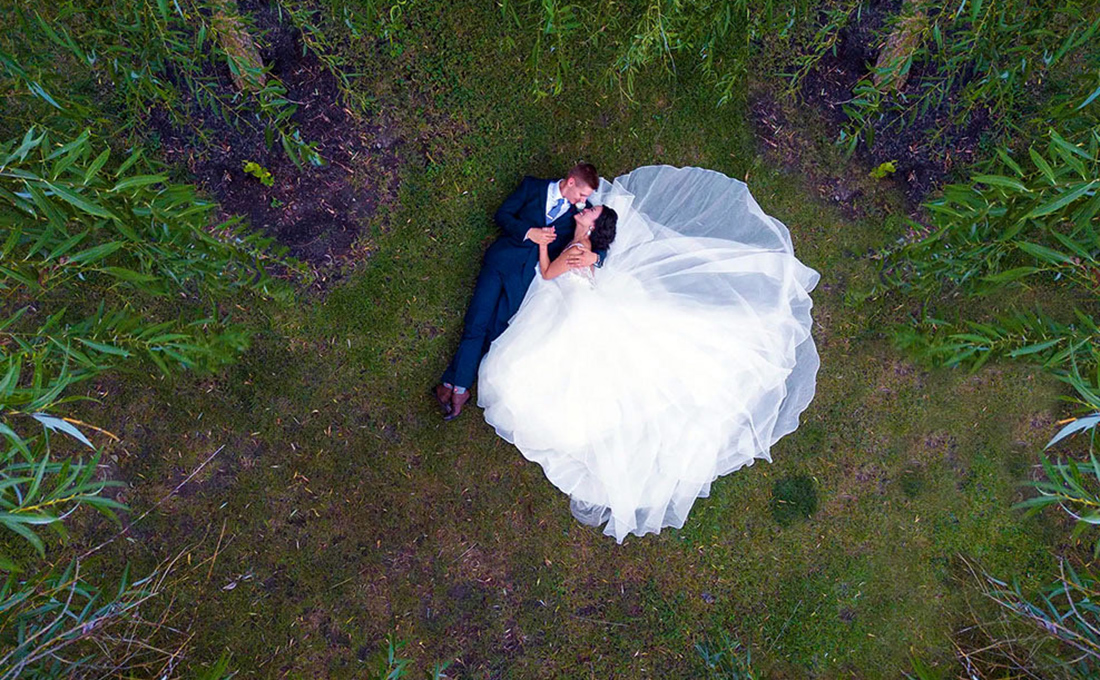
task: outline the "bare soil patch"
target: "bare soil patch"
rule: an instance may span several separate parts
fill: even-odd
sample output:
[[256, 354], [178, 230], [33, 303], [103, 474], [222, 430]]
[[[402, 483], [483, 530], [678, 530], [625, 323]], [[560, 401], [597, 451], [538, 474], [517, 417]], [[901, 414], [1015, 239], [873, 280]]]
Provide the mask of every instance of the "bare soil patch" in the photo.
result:
[[[887, 112], [873, 123], [874, 143], [869, 150], [862, 142], [856, 154], [864, 176], [868, 169], [889, 161], [895, 162], [896, 170], [886, 181], [896, 184], [914, 207], [949, 180], [954, 170], [971, 164], [978, 153], [982, 137], [990, 128], [993, 121], [985, 110], [978, 106], [963, 123], [953, 122], [949, 115], [950, 105], [968, 79], [962, 77], [939, 106], [932, 106], [910, 120], [896, 112]], [[835, 51], [828, 52], [804, 78], [798, 94], [800, 103], [820, 113], [828, 134], [835, 140], [849, 120], [843, 106], [854, 98], [853, 90], [862, 79], [869, 78], [890, 30], [889, 20], [901, 9], [902, 0], [884, 0], [865, 5], [839, 33]], [[754, 121], [764, 144], [781, 156], [800, 156], [807, 145], [775, 138], [777, 130], [784, 130], [786, 123], [780, 106], [768, 95], [756, 96], [751, 106]], [[860, 199], [865, 194], [861, 187], [838, 177], [819, 177], [823, 195], [839, 204], [848, 216], [858, 216]], [[930, 64], [916, 60], [900, 90], [894, 97], [916, 96], [935, 74]]]
[[[254, 228], [272, 236], [294, 256], [314, 266], [340, 264], [370, 249], [359, 240], [366, 225], [379, 206], [396, 195], [399, 139], [395, 132], [352, 113], [346, 105], [337, 79], [311, 51], [303, 49], [299, 30], [280, 21], [278, 9], [259, 0], [241, 0], [238, 8], [252, 21], [263, 62], [287, 89], [287, 98], [298, 106], [291, 119], [305, 141], [314, 142], [327, 164], [296, 166], [276, 141], [269, 149], [261, 123], [233, 126], [215, 112], [191, 103], [193, 118], [214, 143], [203, 145], [193, 130], [176, 128], [165, 110], [152, 110], [148, 125], [159, 136], [166, 159], [187, 166], [202, 186], [217, 199], [225, 213], [245, 216]], [[269, 188], [243, 170], [249, 160], [270, 171], [274, 184]], [[232, 97], [234, 87], [228, 67], [218, 74], [224, 96]]]

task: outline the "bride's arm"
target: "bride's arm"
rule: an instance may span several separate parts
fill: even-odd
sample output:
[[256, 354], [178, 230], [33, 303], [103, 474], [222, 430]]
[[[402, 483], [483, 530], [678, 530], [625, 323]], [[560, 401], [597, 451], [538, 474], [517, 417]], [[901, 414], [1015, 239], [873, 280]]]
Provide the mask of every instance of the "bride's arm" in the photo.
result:
[[539, 264], [542, 277], [547, 280], [555, 278], [572, 268], [566, 262], [566, 256], [572, 245], [566, 248], [556, 259], [551, 262], [549, 256], [547, 244], [539, 244]]

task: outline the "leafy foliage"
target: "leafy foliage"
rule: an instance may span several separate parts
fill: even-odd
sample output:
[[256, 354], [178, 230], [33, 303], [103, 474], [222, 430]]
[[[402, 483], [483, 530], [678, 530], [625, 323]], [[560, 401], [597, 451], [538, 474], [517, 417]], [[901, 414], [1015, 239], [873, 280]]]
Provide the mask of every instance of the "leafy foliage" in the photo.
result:
[[917, 238], [884, 255], [882, 276], [891, 287], [930, 303], [942, 294], [984, 298], [1004, 289], [1039, 285], [1055, 292], [1071, 313], [1060, 320], [1035, 309], [1009, 309], [994, 319], [949, 321], [927, 314], [912, 327], [897, 330], [899, 344], [949, 366], [967, 364], [976, 369], [995, 356], [1040, 363], [1073, 384], [1086, 402], [1100, 403], [1100, 375], [1096, 375], [1097, 355], [1096, 293], [1100, 292], [1100, 222], [1100, 127], [1093, 127], [1074, 144], [1052, 129], [1045, 149], [1029, 148], [1027, 161], [1018, 161], [1002, 149], [998, 154], [1004, 172], [974, 174], [971, 183], [946, 186], [942, 197], [927, 204], [932, 225], [912, 224]]
[[[1080, 101], [1082, 89], [1095, 99], [1096, 83], [1081, 66], [1091, 60], [1093, 67], [1100, 67], [1100, 53], [1095, 48], [1100, 22], [1091, 4], [1078, 0], [1054, 4], [1032, 3], [1025, 0], [976, 0], [960, 3], [908, 2], [887, 28], [910, 32], [911, 47], [892, 60], [877, 65], [853, 89], [853, 97], [843, 105], [849, 121], [839, 140], [850, 153], [862, 142], [873, 147], [875, 135], [914, 124], [917, 120], [934, 113], [938, 120], [927, 130], [934, 139], [951, 124], [962, 125], [979, 116], [991, 120], [998, 138], [1008, 131], [1022, 132], [1031, 127], [1033, 120], [1046, 121], [1053, 111], [1057, 120]], [[913, 70], [921, 75], [911, 87], [900, 89], [895, 85]], [[1046, 97], [1034, 96], [1044, 86]]]
[[251, 161], [245, 161], [243, 167], [244, 171], [258, 180], [262, 184], [269, 187], [274, 185], [274, 179], [272, 173], [267, 169], [255, 162]]
[[[1031, 145], [1024, 160], [1001, 149], [995, 166], [973, 175], [970, 183], [946, 186], [942, 197], [928, 203], [931, 225], [913, 224], [912, 239], [884, 256], [882, 274], [889, 287], [915, 297], [931, 308], [946, 295], [981, 300], [1002, 299], [1002, 292], [1030, 291], [1058, 302], [1053, 314], [1011, 302], [982, 318], [943, 319], [927, 312], [912, 325], [895, 330], [898, 344], [938, 364], [978, 368], [994, 357], [1035, 363], [1053, 372], [1075, 390], [1072, 400], [1094, 412], [1100, 408], [1100, 367], [1096, 296], [1100, 289], [1100, 220], [1100, 127], [1094, 123], [1071, 141], [1055, 130], [1049, 130], [1044, 144]], [[1077, 574], [1071, 569], [1036, 597], [985, 574], [978, 579], [986, 596], [1010, 613], [997, 631], [982, 623], [974, 628], [984, 637], [976, 644], [958, 648], [967, 668], [983, 664], [1031, 672], [1052, 663], [1066, 672], [1087, 675], [1097, 662], [1097, 613], [1092, 603], [1096, 580], [1088, 573]], [[1056, 506], [1075, 521], [1074, 537], [1100, 522], [1100, 464], [1093, 455], [1085, 465], [1069, 458], [1052, 461], [1044, 455], [1041, 462], [1046, 478], [1028, 483], [1039, 493], [1016, 506], [1032, 514]], [[1040, 642], [1052, 640], [1070, 651], [1066, 654], [1046, 654], [1042, 662], [1033, 654], [1038, 645], [1021, 644], [1013, 624], [1032, 623]], [[1098, 420], [1093, 415], [1072, 421], [1052, 440], [1048, 448], [1074, 432], [1092, 429]], [[913, 660], [920, 678], [934, 671]], [[1087, 114], [1079, 114], [1065, 128], [1073, 130]], [[1100, 540], [1096, 540], [1093, 555], [1100, 555]]]
[[[176, 184], [143, 160], [140, 148], [114, 169], [108, 169], [109, 149], [95, 154], [87, 131], [69, 143], [54, 146], [47, 133], [32, 130], [0, 148], [0, 233], [5, 264], [0, 267], [0, 286], [12, 301], [55, 301], [59, 308], [44, 314], [41, 305], [20, 304], [0, 326], [0, 335], [16, 348], [10, 356], [34, 356], [38, 365], [67, 364], [77, 377], [97, 372], [140, 353], [167, 372], [170, 363], [188, 368], [211, 367], [228, 360], [247, 343], [245, 335], [219, 314], [148, 323], [148, 309], [138, 303], [172, 297], [223, 296], [242, 291], [288, 300], [290, 288], [270, 276], [268, 266], [286, 266], [271, 249], [271, 241], [246, 232], [238, 220], [212, 226], [213, 203], [199, 198], [190, 185]], [[88, 315], [74, 321], [67, 293], [76, 286], [88, 292], [97, 305]]]
[[[1079, 464], [1072, 458], [1052, 463], [1044, 454], [1042, 464], [1046, 479], [1030, 483], [1040, 492], [1038, 496], [1029, 499], [1016, 506], [1027, 510], [1028, 514], [1034, 514], [1048, 507], [1057, 506], [1077, 522], [1072, 535], [1076, 537], [1091, 527], [1100, 525], [1100, 464], [1093, 450], [1097, 425], [1100, 421], [1100, 412], [1072, 420], [1047, 444], [1047, 450], [1064, 439], [1078, 433], [1089, 432], [1091, 436], [1089, 442], [1090, 455], [1088, 464]], [[1095, 539], [1093, 557], [1100, 555], [1100, 535]], [[1095, 406], [1100, 407], [1100, 401]]]
[[[101, 493], [116, 482], [103, 479], [98, 469], [101, 452], [83, 432], [92, 429], [111, 439], [112, 434], [58, 413], [71, 400], [72, 385], [111, 369], [123, 368], [144, 357], [166, 374], [175, 369], [207, 370], [231, 361], [248, 343], [248, 331], [217, 311], [216, 300], [244, 294], [289, 300], [292, 289], [272, 277], [268, 267], [293, 267], [270, 250], [270, 241], [244, 232], [239, 222], [212, 223], [213, 204], [199, 198], [192, 187], [172, 182], [136, 150], [120, 163], [112, 163], [110, 149], [94, 150], [90, 131], [57, 145], [47, 132], [33, 128], [21, 137], [0, 146], [0, 288], [5, 294], [0, 323], [0, 430], [7, 444], [0, 454], [0, 526], [45, 556], [46, 544], [39, 531], [48, 526], [64, 537], [64, 518], [83, 505], [111, 515], [123, 505]], [[79, 561], [60, 572], [47, 568], [20, 582], [15, 576], [24, 566], [0, 552], [0, 568], [11, 573], [0, 595], [0, 636], [8, 650], [0, 660], [0, 677], [71, 677], [99, 658], [98, 672], [108, 669], [148, 670], [153, 674], [170, 672], [178, 661], [176, 653], [161, 653], [152, 642], [161, 626], [143, 619], [139, 609], [162, 590], [163, 574], [130, 584], [126, 578], [111, 598], [79, 578]], [[56, 432], [94, 451], [88, 459], [56, 445]], [[225, 663], [211, 671], [223, 678]], [[211, 304], [211, 313], [202, 313], [202, 304]]]
[[[112, 592], [95, 587], [81, 578], [79, 561], [73, 561], [58, 572], [48, 571], [21, 582], [12, 574], [0, 589], [0, 640], [4, 641], [4, 652], [0, 659], [0, 679], [6, 680], [23, 677], [50, 678], [98, 677], [125, 669], [129, 676], [139, 673], [152, 677], [170, 677], [179, 660], [177, 651], [185, 634], [163, 624], [169, 604], [162, 602], [167, 579], [175, 563], [163, 565], [144, 578], [132, 582], [125, 572], [117, 589]], [[216, 679], [224, 678], [224, 667]]]
[[[965, 629], [968, 639], [964, 645], [956, 645], [956, 654], [961, 665], [976, 677], [1000, 676], [1007, 672], [1013, 676], [1032, 677], [1093, 678], [1100, 658], [1100, 611], [1097, 607], [1098, 583], [1094, 574], [1086, 568], [1075, 569], [1066, 559], [1060, 559], [1056, 580], [1035, 592], [1028, 592], [1017, 582], [1009, 583], [984, 572], [968, 561], [963, 561], [985, 604], [992, 603], [996, 607], [991, 616], [987, 606], [970, 606], [974, 623]], [[926, 671], [917, 675], [920, 679], [937, 677], [930, 668], [914, 658], [914, 669]]]
[[[637, 75], [654, 67], [674, 76], [685, 69], [695, 69], [713, 83], [719, 105], [739, 96], [752, 61], [775, 57], [800, 40], [808, 40], [822, 3], [802, 1], [782, 3], [771, 0], [709, 0], [691, 3], [680, 0], [636, 0], [624, 4], [605, 0], [579, 4], [549, 0], [521, 2], [510, 0], [500, 5], [504, 20], [525, 31], [532, 40], [529, 62], [536, 79], [531, 88], [539, 96], [562, 94], [571, 80], [605, 80], [630, 97], [634, 93]], [[826, 2], [826, 9], [836, 4], [848, 9], [854, 4]]]
[[[70, 421], [34, 412], [30, 417], [42, 424], [43, 431], [35, 436], [23, 437], [4, 422], [2, 429], [9, 445], [0, 462], [0, 526], [30, 543], [40, 556], [45, 557], [45, 544], [37, 532], [46, 525], [65, 536], [62, 518], [81, 505], [92, 507], [112, 517], [113, 511], [124, 507], [120, 503], [100, 495], [103, 490], [118, 483], [99, 479], [97, 473], [99, 451], [89, 460], [51, 460], [48, 432], [52, 430], [68, 431], [88, 442]], [[23, 569], [16, 561], [0, 552], [0, 569], [14, 573]]]
[[[402, 657], [399, 653], [406, 643], [399, 640], [392, 634], [387, 637], [386, 646], [374, 677], [378, 680], [399, 680], [410, 675], [411, 660]], [[429, 680], [440, 680], [447, 677], [444, 671], [450, 666], [449, 662], [435, 664], [428, 676]]]
[[897, 168], [894, 161], [887, 161], [880, 164], [871, 170], [869, 174], [870, 177], [876, 179], [882, 179], [896, 172]]
[[[209, 369], [230, 361], [248, 344], [248, 332], [216, 312], [209, 315], [184, 312], [166, 320], [154, 320], [158, 300], [173, 296], [214, 298], [244, 291], [286, 299], [290, 288], [270, 276], [266, 266], [277, 263], [266, 239], [244, 233], [236, 222], [210, 227], [211, 203], [199, 199], [190, 186], [173, 183], [143, 160], [140, 149], [118, 165], [110, 164], [110, 150], [94, 151], [88, 131], [64, 144], [53, 144], [47, 133], [33, 129], [0, 147], [0, 280], [7, 316], [0, 323], [0, 356], [5, 372], [0, 384], [0, 428], [8, 444], [0, 459], [0, 525], [29, 541], [41, 555], [46, 549], [35, 529], [48, 525], [62, 532], [61, 515], [82, 503], [109, 513], [121, 505], [99, 495], [111, 483], [95, 479], [98, 452], [88, 461], [52, 457], [49, 430], [58, 430], [95, 449], [70, 419], [49, 414], [71, 399], [65, 393], [75, 383], [144, 356], [166, 373], [173, 367]], [[23, 425], [32, 422], [39, 430], [31, 435]], [[2, 557], [8, 570], [16, 567], [10, 558]]]
[[[3, 88], [37, 101], [41, 114], [81, 127], [86, 126], [101, 106], [84, 88], [68, 87], [58, 82], [63, 78], [85, 78], [87, 90], [108, 84], [121, 114], [116, 117], [128, 131], [136, 133], [151, 107], [159, 107], [181, 126], [188, 126], [205, 142], [208, 131], [193, 123], [196, 107], [214, 112], [234, 127], [261, 130], [269, 147], [278, 143], [295, 164], [325, 162], [313, 144], [303, 138], [291, 119], [298, 105], [288, 99], [286, 87], [266, 68], [261, 68], [229, 50], [218, 32], [228, 30], [226, 23], [214, 20], [226, 11], [226, 2], [192, 0], [145, 2], [69, 0], [50, 6], [18, 6], [12, 13], [15, 25], [8, 32], [7, 52], [0, 42], [0, 74], [20, 86]], [[255, 84], [239, 92], [231, 85], [233, 81]], [[243, 17], [234, 17], [233, 27], [245, 21]]]
[[[213, 17], [224, 2], [89, 3], [76, 1], [34, 8], [22, 5], [0, 18], [0, 92], [6, 104], [4, 126], [32, 119], [39, 124], [0, 146], [0, 372], [0, 429], [6, 442], [0, 455], [0, 568], [11, 573], [0, 595], [0, 677], [68, 677], [115, 672], [170, 676], [187, 640], [173, 640], [159, 652], [164, 620], [143, 615], [165, 588], [163, 570], [133, 584], [125, 577], [115, 593], [105, 592], [81, 578], [78, 560], [61, 569], [29, 563], [27, 545], [43, 557], [48, 546], [45, 528], [65, 537], [65, 519], [85, 505], [110, 515], [124, 506], [102, 493], [117, 483], [103, 478], [98, 441], [114, 438], [110, 433], [62, 414], [75, 399], [73, 385], [109, 370], [136, 370], [146, 360], [166, 374], [179, 370], [210, 370], [233, 360], [249, 341], [249, 331], [222, 308], [221, 302], [261, 297], [289, 301], [293, 290], [271, 274], [306, 274], [265, 239], [253, 235], [239, 220], [213, 221], [216, 206], [147, 158], [139, 145], [121, 155], [104, 141], [140, 138], [148, 110], [159, 108], [204, 139], [207, 131], [193, 124], [195, 111], [213, 112], [235, 127], [261, 128], [269, 146], [279, 144], [295, 163], [323, 163], [314, 146], [302, 139], [291, 119], [296, 107], [277, 78], [226, 50]], [[208, 678], [227, 678], [227, 657], [205, 674]], [[250, 86], [235, 93], [230, 81]]]
[[1019, 162], [1002, 150], [999, 155], [1006, 173], [979, 173], [971, 176], [971, 183], [950, 185], [944, 188], [943, 196], [926, 204], [933, 217], [932, 233], [892, 253], [887, 273], [894, 284], [909, 293], [927, 294], [946, 282], [969, 293], [981, 294], [1004, 284], [1025, 283], [1039, 277], [1094, 291], [1100, 289], [1095, 247], [1098, 230], [1095, 218], [1100, 210], [1100, 127], [1091, 129], [1078, 143], [1071, 143], [1052, 129], [1045, 149], [1029, 148], [1027, 161]]
[[752, 668], [751, 651], [736, 641], [723, 634], [720, 640], [716, 642], [708, 639], [695, 645], [696, 652], [701, 658], [707, 673], [707, 677], [713, 680], [754, 680], [758, 677]]

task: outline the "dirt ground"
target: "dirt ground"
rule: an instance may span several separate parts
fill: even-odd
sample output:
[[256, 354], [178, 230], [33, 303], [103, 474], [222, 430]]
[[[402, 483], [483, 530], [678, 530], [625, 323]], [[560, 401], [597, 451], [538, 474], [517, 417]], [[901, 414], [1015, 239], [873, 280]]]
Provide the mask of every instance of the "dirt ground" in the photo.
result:
[[[230, 124], [215, 112], [194, 105], [190, 112], [197, 124], [208, 132], [211, 144], [203, 146], [192, 130], [175, 127], [165, 110], [151, 111], [149, 128], [159, 136], [165, 158], [186, 167], [220, 204], [227, 215], [241, 215], [289, 249], [289, 254], [312, 265], [331, 265], [350, 259], [367, 223], [382, 203], [394, 197], [396, 189], [397, 148], [403, 141], [387, 128], [348, 111], [337, 79], [311, 51], [303, 50], [300, 32], [279, 16], [278, 9], [259, 0], [239, 1], [240, 12], [253, 21], [264, 63], [287, 89], [287, 98], [299, 106], [291, 119], [304, 140], [315, 143], [326, 164], [295, 166], [277, 141], [268, 149], [263, 128], [255, 124]], [[270, 172], [275, 183], [269, 188], [244, 171], [244, 164], [251, 160]], [[231, 78], [227, 67], [218, 75], [227, 96], [233, 95]]]
[[[965, 167], [975, 160], [983, 133], [990, 128], [991, 120], [980, 107], [962, 125], [952, 122], [948, 114], [949, 100], [908, 121], [896, 112], [886, 112], [874, 125], [874, 145], [869, 151], [862, 145], [856, 156], [869, 168], [893, 160], [897, 169], [889, 180], [896, 183], [915, 206], [940, 187], [956, 168]], [[869, 77], [889, 30], [888, 19], [897, 13], [902, 4], [901, 0], [884, 0], [869, 3], [858, 11], [851, 22], [840, 31], [835, 52], [827, 53], [803, 81], [799, 94], [802, 102], [821, 112], [830, 123], [828, 133], [835, 139], [849, 119], [842, 106], [853, 98], [853, 89], [861, 79]], [[906, 82], [898, 96], [915, 96], [935, 75], [929, 65], [918, 60], [913, 64]], [[955, 92], [963, 85], [961, 81], [955, 85]]]
[[[300, 33], [263, 0], [241, 0], [240, 10], [253, 24], [263, 61], [288, 89], [287, 98], [299, 105], [291, 120], [306, 141], [315, 143], [326, 165], [295, 167], [277, 142], [269, 149], [259, 125], [231, 125], [216, 113], [193, 105], [190, 113], [197, 126], [207, 131], [210, 144], [203, 144], [194, 131], [173, 125], [167, 111], [151, 110], [149, 128], [159, 139], [166, 158], [187, 168], [221, 205], [226, 215], [240, 215], [287, 247], [291, 255], [327, 272], [325, 279], [339, 276], [336, 265], [363, 259], [370, 245], [360, 237], [380, 205], [395, 198], [402, 140], [384, 121], [350, 113], [336, 78], [310, 50], [303, 50]], [[950, 124], [943, 107], [934, 108], [910, 123], [888, 113], [875, 124], [876, 140], [871, 150], [861, 146], [851, 167], [840, 172], [808, 167], [803, 159], [808, 144], [831, 144], [848, 121], [842, 105], [852, 98], [853, 86], [869, 75], [889, 28], [886, 21], [898, 10], [901, 0], [885, 0], [867, 4], [839, 34], [835, 53], [829, 53], [805, 76], [797, 102], [779, 101], [774, 93], [762, 90], [752, 93], [750, 111], [765, 154], [808, 175], [820, 195], [853, 217], [867, 214], [866, 195], [882, 193], [869, 190], [868, 169], [893, 160], [897, 172], [882, 181], [896, 184], [909, 200], [911, 213], [959, 167], [972, 163], [990, 119], [973, 115], [964, 127]], [[924, 64], [915, 63], [902, 94], [917, 92], [925, 80]], [[243, 170], [249, 160], [269, 170], [275, 183], [269, 188]], [[804, 120], [789, 120], [791, 111], [808, 108], [820, 129], [807, 130]], [[232, 80], [227, 67], [218, 76], [226, 95], [232, 95]], [[942, 128], [943, 134], [935, 137], [931, 131]]]

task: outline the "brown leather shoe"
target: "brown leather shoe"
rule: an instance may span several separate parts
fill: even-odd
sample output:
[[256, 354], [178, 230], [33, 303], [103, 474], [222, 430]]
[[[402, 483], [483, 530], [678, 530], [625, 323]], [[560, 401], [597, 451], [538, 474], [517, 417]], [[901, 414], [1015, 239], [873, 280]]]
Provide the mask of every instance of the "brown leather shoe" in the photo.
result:
[[468, 390], [463, 393], [453, 392], [452, 394], [449, 413], [445, 415], [444, 420], [449, 421], [458, 417], [466, 403], [471, 399], [471, 392]]
[[451, 402], [453, 389], [441, 384], [432, 389], [432, 393], [439, 405], [443, 414], [446, 415], [451, 412]]

